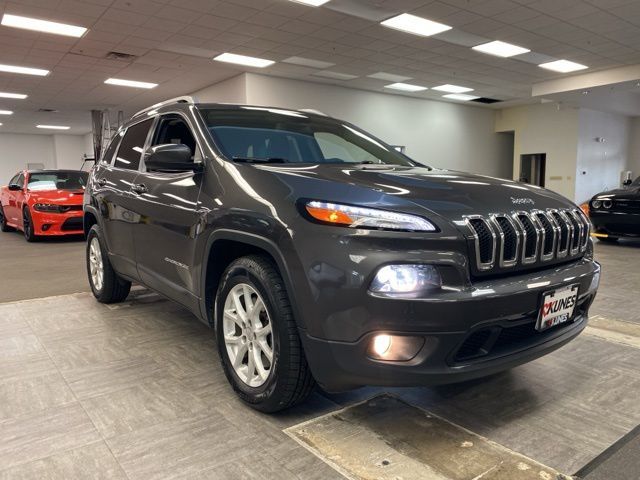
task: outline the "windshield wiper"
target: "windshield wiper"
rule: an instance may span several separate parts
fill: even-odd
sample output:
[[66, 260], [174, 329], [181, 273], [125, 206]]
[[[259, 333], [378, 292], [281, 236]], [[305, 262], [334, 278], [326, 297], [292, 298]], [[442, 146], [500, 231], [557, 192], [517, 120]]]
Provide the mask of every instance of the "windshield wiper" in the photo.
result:
[[277, 157], [243, 157], [235, 156], [231, 158], [234, 162], [247, 163], [286, 163], [286, 159]]

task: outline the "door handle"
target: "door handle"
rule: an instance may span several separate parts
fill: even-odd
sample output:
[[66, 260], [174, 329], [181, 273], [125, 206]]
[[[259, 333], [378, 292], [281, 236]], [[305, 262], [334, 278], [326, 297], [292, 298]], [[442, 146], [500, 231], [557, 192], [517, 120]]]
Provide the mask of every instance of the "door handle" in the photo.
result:
[[102, 187], [106, 186], [107, 184], [107, 179], [105, 178], [101, 178], [97, 180], [97, 184]]
[[137, 194], [143, 194], [147, 192], [148, 191], [146, 186], [143, 184], [137, 184], [132, 186], [132, 191]]

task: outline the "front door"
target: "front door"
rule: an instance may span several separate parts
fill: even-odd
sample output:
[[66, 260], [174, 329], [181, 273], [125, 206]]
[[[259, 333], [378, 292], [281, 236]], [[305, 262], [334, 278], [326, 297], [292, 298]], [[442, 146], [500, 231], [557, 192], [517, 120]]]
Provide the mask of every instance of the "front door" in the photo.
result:
[[[135, 183], [134, 191], [137, 196], [135, 211], [141, 220], [134, 227], [134, 238], [138, 270], [141, 280], [149, 286], [185, 305], [194, 305], [198, 297], [195, 271], [195, 240], [200, 228], [200, 212], [198, 200], [204, 173], [182, 172], [178, 173], [164, 172], [146, 172], [143, 159], [141, 172]], [[190, 146], [195, 162], [202, 161], [201, 153], [187, 119], [177, 114], [168, 114], [159, 118], [152, 136], [151, 146], [172, 143]]]

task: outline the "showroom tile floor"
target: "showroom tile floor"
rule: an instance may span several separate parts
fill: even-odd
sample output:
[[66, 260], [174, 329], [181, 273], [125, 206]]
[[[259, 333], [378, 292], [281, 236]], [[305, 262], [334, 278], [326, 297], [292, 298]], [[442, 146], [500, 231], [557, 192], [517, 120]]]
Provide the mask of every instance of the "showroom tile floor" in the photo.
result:
[[[278, 478], [331, 479], [343, 476], [282, 432], [287, 428], [378, 395], [385, 390], [369, 388], [339, 395], [315, 394], [306, 404], [283, 414], [267, 416], [252, 411], [235, 398], [221, 371], [210, 331], [182, 308], [138, 288], [125, 304], [109, 306], [97, 304], [88, 292], [0, 304], [0, 479], [63, 478], [165, 479], [170, 478]], [[563, 473], [572, 474], [640, 422], [640, 370], [640, 349], [587, 332], [561, 350], [534, 362], [484, 380], [433, 388], [396, 389], [391, 391], [406, 402], [422, 408]], [[597, 254], [605, 266], [602, 287], [592, 313], [612, 323], [626, 322], [628, 336], [640, 336], [633, 322], [640, 324], [637, 287], [640, 283], [640, 247], [627, 241], [621, 245], [598, 245]]]

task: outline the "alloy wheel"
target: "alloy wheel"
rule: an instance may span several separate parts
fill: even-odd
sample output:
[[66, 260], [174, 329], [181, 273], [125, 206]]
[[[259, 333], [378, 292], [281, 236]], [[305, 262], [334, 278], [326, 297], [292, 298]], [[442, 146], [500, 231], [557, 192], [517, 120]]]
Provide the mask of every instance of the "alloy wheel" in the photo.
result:
[[273, 335], [271, 319], [261, 295], [251, 286], [244, 283], [240, 283], [232, 288], [227, 295], [224, 306], [223, 325], [224, 341], [231, 365], [235, 372], [242, 382], [251, 387], [261, 387], [267, 380], [272, 370], [273, 364]]
[[29, 238], [31, 235], [31, 227], [32, 229], [30, 218], [27, 210], [25, 209], [23, 212], [23, 232], [26, 238]]
[[89, 262], [91, 279], [95, 289], [99, 291], [102, 290], [104, 282], [104, 267], [99, 239], [95, 236], [91, 241], [89, 251]]

